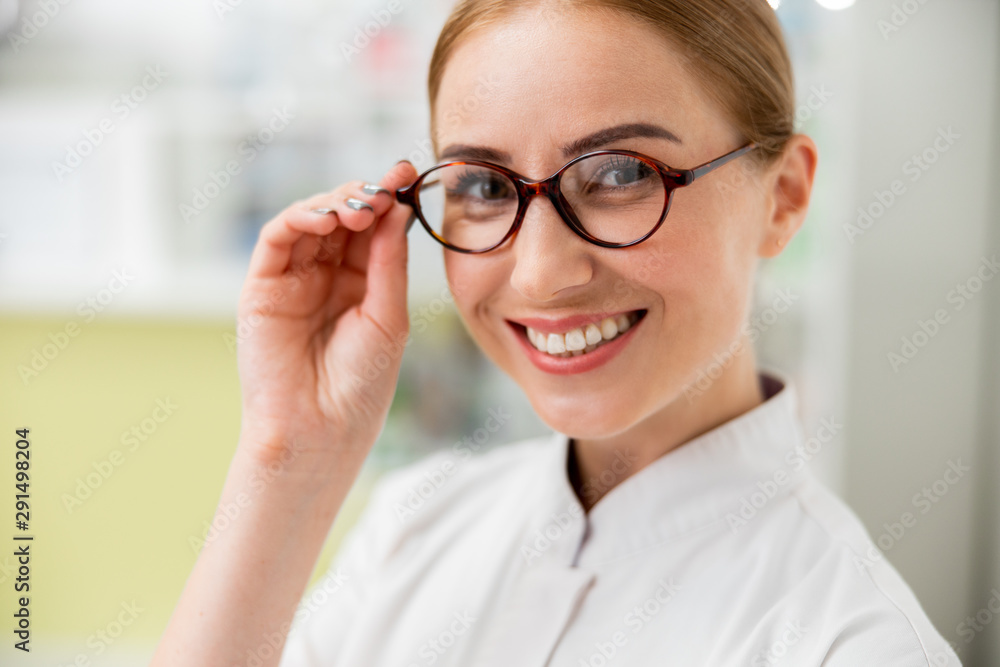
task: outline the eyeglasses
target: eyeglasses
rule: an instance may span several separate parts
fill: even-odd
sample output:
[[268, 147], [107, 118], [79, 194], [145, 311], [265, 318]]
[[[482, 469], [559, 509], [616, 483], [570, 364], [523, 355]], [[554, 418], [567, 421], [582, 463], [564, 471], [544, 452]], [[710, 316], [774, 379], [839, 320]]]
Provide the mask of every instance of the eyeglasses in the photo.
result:
[[757, 143], [751, 143], [692, 169], [675, 169], [654, 158], [630, 150], [600, 150], [577, 156], [545, 180], [532, 181], [505, 167], [484, 161], [452, 161], [436, 165], [423, 173], [411, 184], [396, 190], [396, 199], [414, 209], [409, 225], [417, 218], [428, 232], [445, 247], [461, 253], [485, 253], [500, 246], [518, 231], [532, 197], [542, 194], [549, 199], [566, 224], [580, 237], [593, 244], [609, 248], [620, 248], [635, 245], [650, 237], [662, 224], [667, 215], [674, 191], [758, 147]]

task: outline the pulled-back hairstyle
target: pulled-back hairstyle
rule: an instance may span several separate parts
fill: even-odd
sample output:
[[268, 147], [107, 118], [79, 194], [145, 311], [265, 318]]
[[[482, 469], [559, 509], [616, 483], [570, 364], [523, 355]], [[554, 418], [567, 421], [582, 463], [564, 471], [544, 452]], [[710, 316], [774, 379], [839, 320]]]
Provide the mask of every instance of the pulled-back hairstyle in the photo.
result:
[[597, 8], [640, 22], [658, 32], [679, 50], [685, 62], [702, 82], [707, 94], [714, 99], [746, 141], [756, 141], [762, 148], [752, 153], [761, 165], [770, 164], [783, 150], [794, 129], [794, 83], [791, 66], [779, 21], [766, 0], [459, 0], [447, 19], [437, 41], [429, 66], [428, 87], [431, 116], [431, 135], [437, 150], [434, 114], [436, 100], [445, 67], [458, 42], [472, 31], [500, 22], [504, 17], [518, 9], [536, 6], [547, 12], [564, 12], [579, 8]]

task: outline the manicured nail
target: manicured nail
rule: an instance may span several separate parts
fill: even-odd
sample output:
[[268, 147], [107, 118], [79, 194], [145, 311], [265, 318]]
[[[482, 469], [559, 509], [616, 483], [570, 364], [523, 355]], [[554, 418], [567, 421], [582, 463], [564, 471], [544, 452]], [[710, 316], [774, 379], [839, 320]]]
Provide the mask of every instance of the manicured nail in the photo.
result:
[[326, 208], [320, 208], [316, 209], [312, 209], [310, 212], [315, 214], [324, 215], [334, 212], [334, 209]]
[[362, 186], [361, 190], [367, 194], [374, 195], [381, 193], [389, 193], [389, 190], [376, 185], [366, 183]]
[[352, 198], [347, 198], [345, 202], [347, 206], [357, 211], [358, 211], [364, 208], [374, 211], [374, 208], [368, 203], [358, 199], [351, 197]]

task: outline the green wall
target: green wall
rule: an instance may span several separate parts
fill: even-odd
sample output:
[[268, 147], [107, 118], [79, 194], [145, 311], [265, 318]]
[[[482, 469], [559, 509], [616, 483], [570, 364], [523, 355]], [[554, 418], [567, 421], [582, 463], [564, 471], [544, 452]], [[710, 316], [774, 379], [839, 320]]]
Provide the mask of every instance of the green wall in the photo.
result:
[[[70, 661], [80, 652], [93, 659], [101, 642], [87, 639], [116, 619], [123, 604], [135, 603], [144, 610], [95, 664], [101, 664], [117, 651], [150, 652], [167, 622], [196, 557], [189, 538], [201, 536], [205, 522], [211, 519], [239, 433], [240, 393], [234, 352], [227, 347], [223, 334], [232, 334], [231, 323], [99, 319], [80, 325], [79, 334], [65, 339], [65, 348], [47, 347], [51, 335], [65, 330], [66, 319], [0, 318], [0, 500], [0, 544], [14, 545], [14, 429], [29, 427], [31, 447], [31, 583], [32, 645], [38, 652], [18, 664], [42, 664], [41, 659]], [[340, 539], [362, 507], [371, 483], [367, 471], [359, 480], [337, 522], [312, 578], [320, 577]], [[0, 555], [0, 614], [9, 619], [14, 607], [13, 556]], [[53, 357], [36, 376], [21, 377], [35, 350]], [[160, 424], [152, 419], [158, 400], [177, 406]], [[68, 501], [90, 474], [91, 495], [77, 503]], [[5, 621], [0, 658], [11, 655], [8, 625]], [[150, 434], [121, 443], [124, 432], [145, 427]], [[0, 546], [0, 554], [13, 554], [13, 547]], [[114, 450], [120, 452], [117, 466], [109, 458]], [[97, 468], [110, 473], [105, 480]]]

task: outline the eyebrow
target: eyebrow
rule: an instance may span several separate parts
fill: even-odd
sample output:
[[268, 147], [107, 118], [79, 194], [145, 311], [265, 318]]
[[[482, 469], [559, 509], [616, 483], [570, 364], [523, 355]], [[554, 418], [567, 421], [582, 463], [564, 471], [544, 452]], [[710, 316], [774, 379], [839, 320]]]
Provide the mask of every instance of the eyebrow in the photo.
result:
[[[564, 145], [561, 150], [564, 158], [568, 159], [620, 140], [640, 137], [663, 138], [680, 145], [684, 142], [668, 129], [649, 123], [627, 123], [603, 129]], [[461, 144], [453, 144], [444, 149], [440, 156], [440, 160], [459, 158], [488, 161], [508, 164], [512, 161], [509, 153], [485, 146]]]

